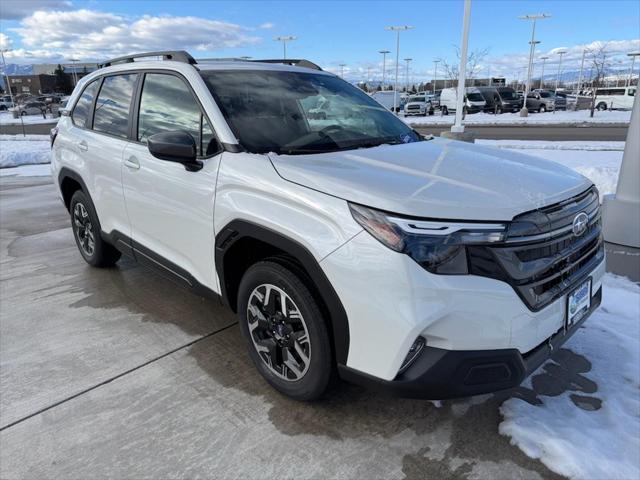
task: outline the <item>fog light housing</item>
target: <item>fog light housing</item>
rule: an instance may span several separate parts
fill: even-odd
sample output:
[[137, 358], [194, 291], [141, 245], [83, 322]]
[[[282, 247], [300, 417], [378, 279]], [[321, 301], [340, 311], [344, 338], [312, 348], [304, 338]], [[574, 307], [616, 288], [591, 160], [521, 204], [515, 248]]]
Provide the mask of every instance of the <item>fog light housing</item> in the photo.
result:
[[408, 369], [411, 364], [416, 360], [423, 350], [426, 345], [426, 341], [423, 337], [419, 336], [413, 343], [408, 352], [399, 370], [398, 374], [401, 374]]

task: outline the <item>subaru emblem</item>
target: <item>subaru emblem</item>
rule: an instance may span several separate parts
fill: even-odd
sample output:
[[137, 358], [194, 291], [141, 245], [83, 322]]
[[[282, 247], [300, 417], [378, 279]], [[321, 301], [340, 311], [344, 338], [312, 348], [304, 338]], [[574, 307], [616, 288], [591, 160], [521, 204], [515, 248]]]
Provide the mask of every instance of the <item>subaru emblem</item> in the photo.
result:
[[581, 212], [575, 216], [573, 221], [572, 228], [573, 232], [575, 236], [581, 236], [587, 229], [589, 219], [587, 213]]

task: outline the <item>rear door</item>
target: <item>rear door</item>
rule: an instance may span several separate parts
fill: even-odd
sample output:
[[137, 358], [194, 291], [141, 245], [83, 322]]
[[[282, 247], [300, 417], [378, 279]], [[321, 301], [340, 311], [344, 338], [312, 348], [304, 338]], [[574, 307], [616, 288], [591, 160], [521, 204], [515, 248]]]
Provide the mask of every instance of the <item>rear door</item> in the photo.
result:
[[[214, 264], [214, 242], [213, 213], [217, 172], [221, 156], [221, 150], [213, 129], [196, 96], [183, 78], [176, 73], [160, 72], [147, 72], [141, 80], [137, 110], [132, 131], [132, 141], [124, 150], [123, 185], [127, 209], [132, 226], [132, 236], [137, 258], [167, 271], [193, 287], [194, 280], [218, 292]], [[152, 156], [147, 147], [147, 141], [150, 136], [157, 133], [178, 130], [186, 131], [193, 136], [198, 146], [198, 156], [203, 166], [199, 171], [189, 171], [181, 164], [158, 159]]]

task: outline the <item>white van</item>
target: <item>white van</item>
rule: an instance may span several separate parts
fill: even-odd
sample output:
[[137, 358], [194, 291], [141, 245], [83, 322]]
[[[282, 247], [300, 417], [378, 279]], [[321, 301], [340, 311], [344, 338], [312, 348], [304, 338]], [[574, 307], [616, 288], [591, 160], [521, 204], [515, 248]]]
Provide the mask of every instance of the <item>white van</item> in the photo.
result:
[[596, 107], [598, 110], [617, 109], [627, 110], [628, 109], [632, 109], [637, 86], [630, 87], [597, 88], [596, 92]]
[[[383, 106], [389, 110], [393, 110], [394, 102], [394, 97], [395, 91], [388, 91], [377, 91], [372, 94], [371, 97]], [[406, 94], [397, 91], [396, 107], [397, 111], [402, 111], [406, 102]]]
[[[483, 111], [486, 106], [486, 102], [480, 91], [474, 87], [467, 87], [466, 89], [464, 105], [467, 113], [474, 113]], [[457, 101], [457, 88], [448, 88], [442, 90], [440, 98], [440, 108], [443, 114], [446, 115], [451, 111], [455, 113]]]

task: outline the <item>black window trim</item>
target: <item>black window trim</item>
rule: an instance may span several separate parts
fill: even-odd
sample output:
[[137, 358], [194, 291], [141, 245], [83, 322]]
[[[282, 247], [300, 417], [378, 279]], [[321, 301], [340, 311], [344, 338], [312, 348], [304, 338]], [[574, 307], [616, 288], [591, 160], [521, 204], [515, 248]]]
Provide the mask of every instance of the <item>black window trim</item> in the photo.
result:
[[[69, 115], [71, 119], [73, 125], [77, 128], [85, 130], [92, 130], [93, 119], [93, 115], [96, 99], [101, 89], [103, 77], [96, 77], [87, 83], [83, 88], [81, 92], [76, 99], [74, 104], [70, 111]], [[73, 118], [73, 115], [79, 101], [82, 97], [89, 86], [93, 85], [96, 81], [98, 86], [97, 92], [89, 106], [89, 109], [87, 113], [87, 119], [84, 126], [80, 126], [76, 124]], [[87, 124], [89, 126], [87, 129]]]
[[[91, 126], [91, 131], [98, 134], [121, 140], [126, 142], [130, 140], [130, 127], [132, 119], [131, 118], [132, 107], [134, 106], [134, 96], [141, 76], [139, 71], [132, 70], [134, 71], [121, 72], [106, 74], [101, 77], [101, 82], [99, 90], [94, 100], [92, 109]], [[95, 112], [95, 108], [106, 78], [111, 77], [124, 75], [128, 75], [131, 74], [137, 74], [135, 81], [129, 106], [129, 112], [127, 120], [127, 125], [126, 136], [124, 137], [106, 132], [102, 131], [96, 131], [94, 128]]]
[[142, 75], [140, 77], [135, 95], [135, 101], [131, 113], [135, 115], [130, 120], [130, 126], [129, 137], [131, 142], [140, 145], [146, 146], [146, 143], [142, 142], [137, 139], [137, 134], [139, 118], [139, 110], [144, 82], [147, 74], [162, 74], [171, 75], [180, 79], [187, 87], [196, 102], [201, 114], [207, 121], [217, 142], [220, 147], [216, 152], [206, 156], [198, 156], [198, 160], [206, 160], [221, 154], [225, 149], [221, 142], [213, 124], [207, 115], [206, 110], [203, 106], [195, 91], [185, 77], [178, 72], [161, 69], [146, 69], [141, 71]]

